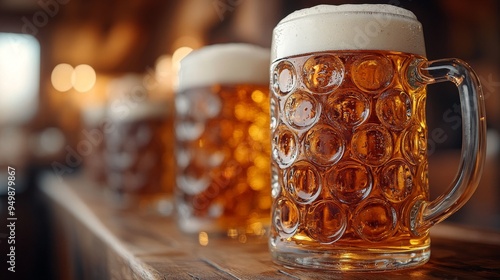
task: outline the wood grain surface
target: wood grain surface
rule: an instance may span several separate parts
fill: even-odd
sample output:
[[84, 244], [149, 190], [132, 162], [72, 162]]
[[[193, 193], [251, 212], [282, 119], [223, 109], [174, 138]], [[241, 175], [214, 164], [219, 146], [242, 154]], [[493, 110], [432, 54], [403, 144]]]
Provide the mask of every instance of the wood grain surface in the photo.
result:
[[253, 239], [234, 239], [223, 236], [209, 236], [207, 244], [200, 242], [197, 235], [188, 235], [178, 231], [173, 217], [168, 217], [138, 213], [134, 211], [118, 211], [111, 208], [102, 191], [94, 187], [81, 177], [59, 179], [48, 175], [43, 180], [42, 189], [52, 210], [57, 231], [55, 243], [59, 248], [59, 272], [61, 279], [500, 279], [500, 233], [483, 231], [447, 224], [437, 225], [432, 231], [431, 260], [419, 268], [387, 272], [367, 273], [329, 272], [288, 268], [273, 263], [267, 245], [267, 238]]

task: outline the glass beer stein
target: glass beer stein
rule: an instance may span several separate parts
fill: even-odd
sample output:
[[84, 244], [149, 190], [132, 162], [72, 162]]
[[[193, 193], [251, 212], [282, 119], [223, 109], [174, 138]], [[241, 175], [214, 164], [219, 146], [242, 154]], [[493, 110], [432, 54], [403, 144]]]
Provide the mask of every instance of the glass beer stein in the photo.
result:
[[[352, 5], [330, 6], [323, 5], [291, 13], [274, 28], [272, 49], [271, 82], [272, 194], [273, 199], [271, 231], [269, 245], [274, 261], [291, 266], [336, 270], [365, 271], [400, 269], [424, 264], [430, 257], [429, 228], [446, 218], [460, 208], [471, 196], [478, 184], [482, 170], [485, 150], [485, 126], [484, 103], [478, 79], [468, 65], [457, 59], [426, 61], [422, 26], [411, 11], [388, 5]], [[427, 129], [425, 113], [426, 85], [450, 80], [457, 86], [461, 101], [463, 134], [462, 155], [458, 174], [446, 193], [430, 202], [428, 184]]]
[[110, 99], [106, 113], [107, 122], [104, 127], [105, 143], [104, 147], [107, 176], [107, 195], [113, 207], [117, 209], [132, 211], [137, 211], [143, 214], [164, 215], [170, 215], [173, 209], [173, 202], [174, 160], [172, 155], [174, 142], [173, 131], [173, 107], [163, 92], [156, 96], [143, 85], [143, 75], [127, 74], [114, 81], [110, 88]]
[[220, 44], [205, 47], [191, 53], [181, 61], [176, 99], [176, 157], [177, 161], [176, 184], [176, 201], [179, 227], [185, 232], [196, 233], [224, 234], [243, 241], [248, 236], [264, 236], [269, 225], [269, 214], [271, 206], [270, 187], [269, 104], [269, 49], [243, 44]]

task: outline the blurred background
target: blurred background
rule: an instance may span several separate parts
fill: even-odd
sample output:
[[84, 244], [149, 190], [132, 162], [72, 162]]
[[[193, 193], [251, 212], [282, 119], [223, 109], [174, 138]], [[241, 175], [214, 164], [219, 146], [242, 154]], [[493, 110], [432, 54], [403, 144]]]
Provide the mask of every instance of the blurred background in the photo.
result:
[[[110, 98], [109, 89], [125, 77], [135, 76], [134, 82], [168, 101], [173, 95], [176, 81], [175, 74], [179, 61], [192, 50], [214, 43], [243, 42], [270, 47], [272, 30], [280, 19], [295, 10], [321, 4], [370, 3], [393, 4], [413, 11], [423, 25], [428, 59], [455, 57], [465, 60], [475, 69], [481, 80], [486, 100], [488, 121], [488, 149], [487, 164], [481, 184], [469, 203], [448, 220], [470, 226], [500, 231], [500, 109], [500, 24], [500, 2], [492, 0], [387, 1], [247, 0], [134, 0], [128, 1], [106, 0], [0, 0], [0, 187], [0, 221], [6, 221], [7, 199], [6, 190], [8, 165], [16, 168], [16, 203], [18, 252], [17, 265], [21, 271], [16, 275], [26, 279], [54, 279], [58, 268], [51, 258], [58, 245], [53, 239], [52, 222], [45, 201], [38, 190], [40, 173], [51, 172], [64, 177], [79, 173], [83, 156], [79, 145], [85, 126], [85, 113], [106, 105]], [[460, 155], [461, 136], [459, 102], [455, 86], [443, 84], [429, 87], [428, 110], [429, 131], [430, 177], [431, 190], [433, 197], [445, 191], [456, 172]], [[4, 272], [7, 230], [3, 225], [0, 229], [1, 274]]]

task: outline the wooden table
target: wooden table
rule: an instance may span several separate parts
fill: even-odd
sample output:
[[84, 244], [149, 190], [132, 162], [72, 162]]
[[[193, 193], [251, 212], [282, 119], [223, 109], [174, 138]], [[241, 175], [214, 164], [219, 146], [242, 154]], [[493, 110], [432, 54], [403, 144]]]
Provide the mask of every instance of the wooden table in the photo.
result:
[[205, 246], [200, 245], [198, 237], [184, 234], [178, 230], [172, 217], [163, 217], [151, 215], [140, 215], [135, 212], [118, 211], [111, 209], [100, 191], [80, 177], [59, 179], [49, 175], [43, 179], [42, 190], [47, 197], [56, 221], [56, 231], [55, 242], [59, 252], [59, 276], [63, 279], [500, 279], [500, 233], [482, 231], [444, 223], [434, 227], [432, 231], [432, 253], [430, 261], [425, 265], [415, 269], [378, 273], [343, 273], [310, 271], [287, 268], [273, 263], [267, 247], [267, 240], [248, 240], [244, 243], [240, 240], [226, 237], [210, 238]]

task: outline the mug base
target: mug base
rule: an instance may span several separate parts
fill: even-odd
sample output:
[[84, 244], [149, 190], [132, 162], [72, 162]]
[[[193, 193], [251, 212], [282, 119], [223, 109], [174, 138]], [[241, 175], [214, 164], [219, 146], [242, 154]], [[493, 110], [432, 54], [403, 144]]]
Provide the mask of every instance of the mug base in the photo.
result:
[[375, 250], [355, 248], [345, 248], [331, 249], [327, 251], [301, 248], [290, 248], [288, 247], [284, 250], [278, 250], [271, 247], [271, 253], [275, 263], [295, 268], [302, 268], [346, 272], [366, 272], [385, 271], [405, 269], [419, 266], [424, 264], [430, 259], [430, 246], [415, 248], [409, 250], [387, 249], [382, 250], [380, 249]]

